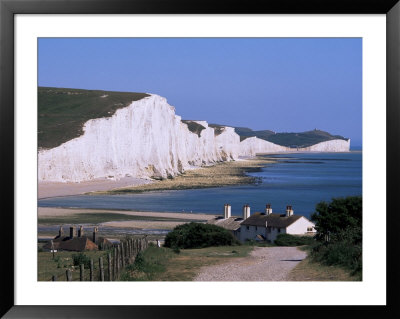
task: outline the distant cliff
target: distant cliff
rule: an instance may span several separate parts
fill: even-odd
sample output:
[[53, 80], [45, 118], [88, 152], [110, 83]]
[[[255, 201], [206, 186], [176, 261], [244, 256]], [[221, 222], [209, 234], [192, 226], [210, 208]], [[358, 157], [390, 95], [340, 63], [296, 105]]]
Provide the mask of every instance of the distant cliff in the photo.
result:
[[[258, 153], [283, 152], [293, 151], [293, 149], [275, 144], [256, 137], [249, 137], [240, 142], [240, 137], [232, 127], [209, 125], [204, 121], [182, 121], [181, 117], [175, 114], [175, 109], [167, 103], [166, 99], [157, 95], [143, 94], [140, 98], [125, 106], [120, 106], [106, 116], [89, 120], [84, 123], [80, 134], [74, 133], [76, 137], [51, 148], [40, 148], [38, 155], [38, 177], [39, 181], [79, 182], [99, 178], [108, 178], [117, 179], [127, 176], [131, 176], [143, 178], [168, 178], [184, 172], [188, 168], [214, 164], [223, 161], [235, 160], [240, 156], [253, 156]], [[349, 151], [350, 141], [333, 140], [321, 143], [300, 150], [305, 151]], [[53, 140], [52, 144], [59, 144]]]

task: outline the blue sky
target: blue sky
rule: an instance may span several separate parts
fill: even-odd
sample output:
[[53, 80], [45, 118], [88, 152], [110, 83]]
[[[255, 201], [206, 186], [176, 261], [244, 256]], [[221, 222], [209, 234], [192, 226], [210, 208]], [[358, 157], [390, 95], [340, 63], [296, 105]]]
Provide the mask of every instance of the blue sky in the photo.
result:
[[38, 85], [43, 86], [155, 93], [167, 98], [169, 103], [176, 107], [176, 113], [184, 119], [205, 120], [211, 123], [248, 127], [256, 130], [269, 129], [278, 132], [299, 132], [316, 128], [351, 138], [353, 146], [362, 144], [362, 38], [356, 38], [141, 38], [95, 38], [62, 38], [58, 39], [40, 38], [39, 42], [38, 73]]

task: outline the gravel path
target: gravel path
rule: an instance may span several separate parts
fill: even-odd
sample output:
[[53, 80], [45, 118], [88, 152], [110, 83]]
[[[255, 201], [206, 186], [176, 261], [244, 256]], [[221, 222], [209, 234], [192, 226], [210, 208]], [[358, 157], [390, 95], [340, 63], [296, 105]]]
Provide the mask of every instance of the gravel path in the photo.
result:
[[285, 281], [290, 271], [302, 260], [307, 256], [306, 252], [300, 250], [295, 247], [256, 247], [248, 257], [230, 260], [229, 262], [219, 265], [204, 267], [194, 280], [197, 281]]

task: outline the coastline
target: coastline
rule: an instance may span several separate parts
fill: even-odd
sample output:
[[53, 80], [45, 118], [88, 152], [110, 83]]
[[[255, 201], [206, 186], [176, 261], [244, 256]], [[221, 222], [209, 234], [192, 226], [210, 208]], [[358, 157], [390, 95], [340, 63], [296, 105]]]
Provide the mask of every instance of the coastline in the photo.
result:
[[110, 190], [90, 192], [89, 195], [107, 195], [120, 194], [139, 193], [151, 191], [179, 190], [208, 188], [230, 186], [244, 184], [255, 184], [259, 180], [255, 177], [249, 176], [245, 173], [258, 171], [267, 164], [276, 162], [275, 160], [256, 156], [251, 158], [241, 158], [235, 161], [217, 163], [211, 166], [206, 166], [186, 171], [186, 172], [171, 179], [166, 179], [146, 184], [139, 184], [131, 186], [117, 188]]
[[275, 162], [275, 160], [255, 156], [242, 158], [235, 161], [217, 163], [213, 165], [186, 170], [183, 174], [176, 176], [171, 179], [157, 180], [153, 180], [130, 177], [126, 177], [118, 180], [103, 179], [99, 179], [77, 183], [71, 182], [38, 182], [38, 199], [86, 194], [89, 195], [111, 195], [116, 194], [139, 193], [151, 191], [192, 189], [218, 187], [257, 183], [257, 178], [245, 175], [248, 172], [253, 172], [258, 170], [267, 164]]

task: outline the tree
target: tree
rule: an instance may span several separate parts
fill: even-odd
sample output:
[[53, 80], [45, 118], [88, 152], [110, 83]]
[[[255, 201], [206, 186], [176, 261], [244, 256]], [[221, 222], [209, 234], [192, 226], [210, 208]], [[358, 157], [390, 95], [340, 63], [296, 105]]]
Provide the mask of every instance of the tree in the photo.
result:
[[343, 198], [333, 198], [331, 202], [329, 203], [323, 201], [317, 204], [316, 208], [316, 212], [311, 215], [311, 220], [315, 222], [317, 233], [317, 239], [321, 240], [325, 238], [325, 235], [338, 236], [349, 229], [361, 229], [362, 225], [362, 196], [350, 196]]

